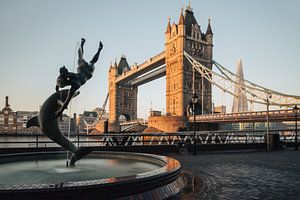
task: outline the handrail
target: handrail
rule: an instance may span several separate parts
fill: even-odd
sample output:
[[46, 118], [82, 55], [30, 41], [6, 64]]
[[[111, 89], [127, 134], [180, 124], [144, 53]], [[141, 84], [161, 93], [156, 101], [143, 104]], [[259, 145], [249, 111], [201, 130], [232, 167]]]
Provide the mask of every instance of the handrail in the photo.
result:
[[[109, 134], [87, 135], [80, 134], [77, 138], [75, 136], [72, 141], [79, 146], [123, 146], [146, 145], [178, 145], [183, 142], [187, 144], [194, 144], [193, 136], [193, 132], [179, 132], [177, 133], [146, 133], [138, 134], [134, 133], [130, 134]], [[266, 130], [257, 130], [253, 131], [196, 131], [196, 141], [198, 145], [215, 144], [235, 144], [258, 143], [264, 143]], [[35, 135], [32, 140], [18, 141], [19, 140], [11, 141], [0, 141], [0, 149], [5, 144], [18, 146], [19, 145], [24, 145], [21, 147], [26, 147], [30, 148], [33, 144], [35, 148], [54, 146], [52, 145], [59, 146], [53, 142], [45, 136]], [[285, 143], [289, 142], [293, 142], [295, 139], [295, 133], [293, 129], [275, 129], [270, 131], [270, 133], [279, 134], [281, 142]], [[4, 136], [5, 135], [0, 135], [0, 138]]]

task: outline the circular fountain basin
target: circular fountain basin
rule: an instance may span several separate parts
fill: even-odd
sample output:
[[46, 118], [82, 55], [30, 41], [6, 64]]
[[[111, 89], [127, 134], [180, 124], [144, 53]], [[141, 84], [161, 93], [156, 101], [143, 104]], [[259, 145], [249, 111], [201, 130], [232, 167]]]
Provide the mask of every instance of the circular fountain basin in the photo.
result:
[[163, 200], [179, 194], [184, 185], [184, 178], [180, 176], [180, 164], [177, 160], [167, 157], [148, 154], [116, 152], [95, 152], [90, 154], [81, 160], [77, 161], [74, 168], [70, 168], [66, 167], [66, 156], [65, 152], [39, 152], [33, 153], [6, 155], [0, 157], [0, 199], [85, 199], [110, 199], [130, 197], [141, 199], [150, 198], [159, 195]]

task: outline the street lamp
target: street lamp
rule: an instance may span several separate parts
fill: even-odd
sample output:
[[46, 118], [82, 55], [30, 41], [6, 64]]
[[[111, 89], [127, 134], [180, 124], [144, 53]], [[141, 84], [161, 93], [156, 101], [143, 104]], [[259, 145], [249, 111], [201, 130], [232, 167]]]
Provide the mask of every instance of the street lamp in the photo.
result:
[[293, 108], [293, 110], [295, 114], [295, 150], [298, 150], [298, 144], [296, 143], [298, 143], [297, 139], [298, 141], [297, 134], [297, 114], [299, 109], [296, 104]]
[[270, 150], [270, 146], [269, 142], [270, 144], [269, 138], [270, 140], [269, 135], [269, 106], [270, 104], [269, 99], [273, 98], [272, 97], [272, 96], [273, 95], [269, 94], [268, 93], [266, 101], [267, 103], [267, 137], [266, 141], [267, 145], [267, 151], [268, 151]]
[[193, 147], [193, 154], [196, 155], [197, 153], [197, 149], [195, 148], [197, 148], [196, 144], [197, 146], [196, 141], [196, 126], [195, 111], [195, 105], [198, 101], [198, 97], [195, 92], [194, 94], [193, 92], [192, 100], [193, 106], [193, 110], [192, 108], [193, 112], [194, 127], [193, 142], [194, 140]]

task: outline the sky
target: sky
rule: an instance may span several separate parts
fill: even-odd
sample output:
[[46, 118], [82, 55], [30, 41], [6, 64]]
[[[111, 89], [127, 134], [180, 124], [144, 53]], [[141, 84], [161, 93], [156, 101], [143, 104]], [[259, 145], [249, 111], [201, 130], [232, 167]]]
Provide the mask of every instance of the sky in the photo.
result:
[[[101, 107], [108, 91], [108, 70], [111, 62], [125, 55], [130, 65], [136, 63], [141, 63], [160, 52], [164, 50], [164, 35], [169, 15], [172, 22], [178, 22], [181, 7], [185, 7], [189, 2], [185, 0], [87, 0], [43, 0], [0, 0], [0, 108], [4, 107], [5, 101], [5, 96], [9, 96], [11, 108], [15, 111], [21, 110], [32, 111], [37, 110], [47, 97], [55, 91], [56, 79], [59, 73], [59, 68], [64, 65], [71, 71], [76, 71], [76, 65], [77, 55], [75, 51], [81, 37], [86, 38], [85, 51], [85, 59], [90, 60], [96, 51], [100, 40], [104, 46], [99, 59], [95, 66], [94, 76], [84, 85], [80, 88], [80, 95], [73, 99], [69, 113], [74, 112], [81, 113], [85, 110], [91, 110], [96, 107]], [[300, 54], [300, 1], [296, 0], [225, 0], [191, 0], [190, 3], [202, 31], [206, 30], [208, 19], [210, 17], [214, 38], [213, 59], [235, 72], [237, 60], [241, 58], [243, 62], [244, 75], [247, 80], [277, 91], [300, 96]], [[138, 100], [138, 117], [145, 118], [151, 108], [157, 110], [165, 110], [165, 77], [139, 87]], [[232, 98], [214, 89], [213, 98], [215, 105], [225, 104], [231, 110]]]

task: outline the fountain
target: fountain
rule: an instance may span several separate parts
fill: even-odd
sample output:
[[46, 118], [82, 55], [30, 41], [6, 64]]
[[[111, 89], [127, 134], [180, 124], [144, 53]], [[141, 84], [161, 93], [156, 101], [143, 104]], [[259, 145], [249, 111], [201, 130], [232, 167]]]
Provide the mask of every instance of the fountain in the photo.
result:
[[94, 151], [76, 163], [76, 166], [71, 168], [65, 166], [65, 152], [41, 152], [6, 155], [0, 157], [0, 199], [101, 199], [115, 199], [128, 197], [138, 199], [158, 199], [166, 199], [179, 196], [178, 195], [185, 185], [185, 179], [180, 175], [181, 171], [179, 161], [168, 157], [148, 154], [115, 152], [100, 152]]
[[[103, 46], [100, 41], [98, 50], [93, 59], [88, 64], [83, 58], [83, 46], [86, 40], [82, 39], [78, 53], [79, 57], [78, 64], [77, 73], [70, 73], [64, 66], [60, 70], [60, 74], [57, 80], [56, 92], [49, 97], [44, 103], [41, 108], [38, 116], [33, 118], [28, 121], [27, 126], [37, 126], [52, 140], [67, 150], [73, 153], [69, 165], [65, 165], [66, 152], [34, 152], [0, 155], [0, 199], [115, 199], [170, 199], [177, 198], [184, 187], [186, 180], [181, 174], [181, 170], [180, 163], [176, 160], [168, 157], [149, 154], [99, 151], [95, 148], [78, 148], [62, 134], [58, 127], [58, 122], [63, 112], [67, 107], [72, 98], [79, 94], [78, 90], [87, 80], [91, 78], [94, 70], [94, 63], [96, 63]], [[66, 86], [71, 86], [70, 89], [58, 90]]]

